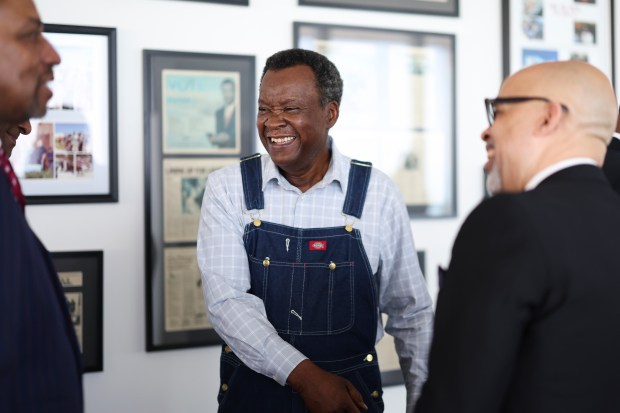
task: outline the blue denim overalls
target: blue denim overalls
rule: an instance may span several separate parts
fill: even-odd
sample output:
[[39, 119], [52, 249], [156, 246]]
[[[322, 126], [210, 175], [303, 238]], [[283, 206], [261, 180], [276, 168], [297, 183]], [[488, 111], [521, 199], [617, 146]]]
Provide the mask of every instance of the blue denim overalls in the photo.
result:
[[[360, 232], [350, 226], [304, 229], [255, 220], [245, 226], [244, 243], [248, 257], [251, 276], [251, 293], [263, 299], [268, 319], [280, 336], [320, 367], [349, 380], [363, 396], [369, 412], [383, 412], [381, 380], [375, 349], [378, 311], [376, 282], [363, 246]], [[300, 413], [308, 412], [301, 397], [288, 386], [282, 386], [272, 379], [249, 369], [224, 345], [221, 360], [221, 385], [218, 397], [220, 413]], [[370, 164], [352, 160], [343, 213], [349, 216], [361, 217], [371, 171]], [[260, 154], [242, 159], [241, 168], [246, 207], [248, 211], [264, 209]]]

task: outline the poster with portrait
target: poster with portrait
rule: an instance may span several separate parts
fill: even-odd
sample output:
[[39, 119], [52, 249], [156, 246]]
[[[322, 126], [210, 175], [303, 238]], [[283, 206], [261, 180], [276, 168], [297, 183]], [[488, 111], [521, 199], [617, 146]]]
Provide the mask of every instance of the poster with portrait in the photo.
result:
[[163, 162], [163, 208], [164, 242], [169, 242], [196, 241], [203, 195], [207, 177], [212, 172], [221, 168], [240, 163], [237, 158], [192, 158], [188, 159], [166, 158]]
[[503, 0], [503, 54], [504, 77], [509, 75], [524, 67], [548, 61], [575, 60], [588, 62], [601, 70], [613, 81], [612, 12], [612, 0]]
[[240, 98], [239, 92], [240, 74], [235, 71], [216, 71], [166, 69], [162, 70], [162, 125], [163, 153], [168, 154], [240, 153], [240, 112], [238, 105]]
[[255, 56], [151, 50], [144, 50], [144, 115], [145, 237], [147, 246], [145, 250], [146, 312], [146, 351], [155, 351], [220, 344], [221, 339], [207, 321], [196, 258], [196, 245], [203, 194], [208, 175], [215, 170], [238, 163], [240, 158], [254, 153], [256, 104], [255, 93]]

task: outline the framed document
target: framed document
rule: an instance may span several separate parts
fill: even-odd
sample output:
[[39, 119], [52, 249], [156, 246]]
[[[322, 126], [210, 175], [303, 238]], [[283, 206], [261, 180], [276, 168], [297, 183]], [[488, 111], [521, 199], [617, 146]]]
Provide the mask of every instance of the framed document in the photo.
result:
[[201, 203], [207, 177], [212, 171], [238, 163], [240, 157], [253, 153], [255, 105], [255, 62], [253, 56], [224, 55], [144, 50], [145, 166], [146, 254], [146, 351], [151, 351], [219, 344], [221, 341], [208, 322], [201, 285], [201, 279], [196, 259], [196, 245]]
[[31, 119], [32, 131], [29, 135], [21, 136], [11, 158], [28, 204], [74, 203], [87, 202], [118, 202], [117, 167], [116, 60], [116, 29], [111, 28], [56, 25], [45, 25], [44, 34], [60, 55], [62, 60], [54, 69], [54, 80], [50, 85], [53, 92], [46, 115], [39, 119]]
[[585, 61], [595, 66], [605, 73], [613, 83], [614, 77], [613, 22], [613, 0], [502, 0], [503, 40], [503, 73], [505, 77], [529, 65], [546, 61], [571, 60]]
[[458, 7], [458, 0], [383, 0], [379, 1], [375, 0], [299, 0], [300, 5], [326, 6], [329, 7], [342, 7], [382, 11], [402, 12], [451, 16], [458, 16], [459, 12]]
[[84, 372], [94, 372], [103, 370], [103, 313], [102, 309], [103, 297], [103, 251], [76, 251], [74, 252], [52, 252], [51, 255], [67, 300], [71, 318], [82, 354]]
[[344, 89], [339, 120], [330, 132], [338, 148], [353, 158], [368, 161], [391, 177], [401, 189], [411, 217], [419, 218], [451, 217], [456, 215], [454, 72], [454, 35], [363, 28], [359, 27], [323, 25], [310, 23], [294, 23], [295, 46], [316, 51], [326, 55], [338, 68], [344, 81]]

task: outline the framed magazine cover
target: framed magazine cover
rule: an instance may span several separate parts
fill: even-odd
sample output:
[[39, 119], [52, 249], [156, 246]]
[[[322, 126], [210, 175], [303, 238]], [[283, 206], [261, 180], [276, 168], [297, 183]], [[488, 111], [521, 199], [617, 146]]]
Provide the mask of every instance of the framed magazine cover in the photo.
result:
[[239, 163], [239, 157], [252, 154], [255, 131], [255, 58], [251, 56], [146, 50], [143, 52], [144, 78], [145, 183], [146, 299], [146, 349], [152, 351], [220, 344], [221, 340], [212, 328], [207, 318], [196, 254], [196, 243], [201, 203], [207, 176], [214, 170]]
[[89, 202], [118, 202], [117, 151], [116, 60], [116, 29], [112, 28], [45, 24], [43, 33], [60, 55], [62, 63], [54, 68], [54, 80], [50, 85], [53, 95], [49, 102], [46, 115], [38, 119], [31, 119], [32, 131], [29, 135], [21, 136], [11, 158], [28, 204], [82, 203]]
[[455, 66], [454, 35], [296, 22], [294, 26], [295, 47], [317, 51], [325, 55], [336, 65], [344, 81], [344, 89], [338, 122], [330, 131], [335, 143], [341, 151], [352, 158], [372, 162], [374, 166], [388, 174], [401, 190], [412, 218], [456, 217]]
[[614, 2], [610, 0], [502, 0], [503, 44], [503, 73], [505, 77], [527, 66], [545, 61], [574, 60], [586, 61], [600, 69], [614, 82], [614, 47], [613, 28]]
[[67, 300], [71, 318], [82, 354], [83, 368], [84, 372], [95, 372], [103, 370], [103, 251], [80, 251], [52, 252], [51, 255]]
[[459, 0], [383, 0], [379, 1], [375, 0], [299, 0], [300, 5], [324, 6], [329, 7], [341, 7], [381, 11], [414, 13], [449, 16], [458, 16], [459, 12]]

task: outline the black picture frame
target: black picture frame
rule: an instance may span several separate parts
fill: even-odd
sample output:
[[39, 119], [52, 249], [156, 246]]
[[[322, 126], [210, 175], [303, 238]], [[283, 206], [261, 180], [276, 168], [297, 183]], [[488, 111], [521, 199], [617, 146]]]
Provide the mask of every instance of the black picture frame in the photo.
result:
[[564, 0], [558, 1], [540, 0], [532, 1], [526, 6], [522, 0], [502, 0], [502, 44], [503, 48], [502, 65], [504, 78], [517, 71], [531, 64], [547, 61], [568, 60], [581, 60], [586, 61], [597, 67], [607, 75], [613, 84], [615, 84], [614, 0], [581, 1], [577, 0]]
[[103, 251], [99, 250], [91, 251], [74, 251], [50, 252], [55, 268], [58, 273], [63, 287], [82, 353], [83, 372], [94, 372], [103, 371]]
[[189, 1], [207, 3], [212, 3], [230, 5], [248, 6], [249, 4], [249, 0], [183, 0], [185, 1]]
[[459, 0], [445, 0], [435, 1], [413, 0], [383, 0], [379, 1], [375, 0], [299, 0], [299, 5], [305, 5], [327, 7], [335, 7], [381, 11], [424, 14], [455, 17], [459, 15]]
[[60, 55], [62, 63], [54, 68], [55, 80], [50, 85], [54, 93], [48, 104], [48, 111], [42, 119], [31, 119], [32, 131], [28, 136], [21, 136], [11, 158], [28, 204], [102, 203], [118, 201], [117, 152], [117, 87], [116, 28], [45, 24], [43, 33]]
[[[255, 137], [255, 56], [152, 50], [143, 50], [144, 83], [145, 187], [146, 297], [146, 351], [155, 351], [220, 344], [221, 340], [206, 318], [199, 271], [196, 260], [196, 242], [200, 205], [206, 177], [212, 170], [238, 162], [239, 158], [253, 153]], [[220, 88], [229, 79], [233, 79], [235, 109], [230, 117], [236, 121], [234, 136], [227, 144], [214, 143], [210, 138], [217, 134], [217, 113], [226, 99]], [[183, 135], [176, 134], [185, 127], [189, 132]], [[168, 128], [168, 122], [174, 122], [174, 128]]]
[[[404, 378], [399, 366], [398, 365], [397, 355], [395, 350], [393, 337], [385, 333], [383, 337], [377, 345], [377, 353], [381, 377], [382, 386], [384, 387], [401, 385], [404, 384]], [[425, 278], [426, 278], [425, 251], [423, 250], [418, 250], [417, 255], [420, 268]], [[384, 318], [384, 325], [386, 320], [385, 318]]]
[[338, 148], [344, 153], [353, 158], [372, 162], [374, 166], [386, 173], [400, 187], [411, 218], [436, 218], [455, 217], [457, 213], [456, 179], [455, 36], [450, 34], [419, 32], [299, 22], [294, 22], [294, 46], [316, 51], [326, 55], [338, 68], [345, 83], [338, 122], [330, 131]]

